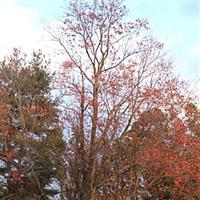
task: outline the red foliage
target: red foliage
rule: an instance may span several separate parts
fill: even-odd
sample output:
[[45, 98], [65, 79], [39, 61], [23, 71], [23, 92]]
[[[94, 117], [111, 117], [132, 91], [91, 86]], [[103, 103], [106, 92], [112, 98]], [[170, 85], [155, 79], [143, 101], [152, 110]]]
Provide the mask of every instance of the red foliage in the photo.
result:
[[20, 172], [17, 170], [11, 170], [11, 171], [10, 175], [13, 181], [16, 182], [20, 182], [22, 179]]
[[7, 162], [8, 160], [9, 162], [12, 161], [12, 160], [14, 156], [14, 154], [12, 150], [8, 150], [6, 153]]
[[63, 67], [66, 68], [73, 68], [75, 66], [74, 62], [73, 62], [69, 60], [67, 62], [66, 60], [63, 64]]

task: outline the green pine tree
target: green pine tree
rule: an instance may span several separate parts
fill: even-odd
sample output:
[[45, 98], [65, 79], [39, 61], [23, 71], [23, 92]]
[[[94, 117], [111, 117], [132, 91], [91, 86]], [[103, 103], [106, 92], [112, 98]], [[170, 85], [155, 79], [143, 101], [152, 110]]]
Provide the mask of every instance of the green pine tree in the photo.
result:
[[52, 100], [50, 86], [52, 77], [48, 72], [47, 67], [49, 63], [40, 51], [32, 54], [31, 60], [27, 61], [27, 57], [21, 53], [18, 49], [14, 49], [13, 54], [9, 57], [4, 59], [0, 64], [0, 119], [2, 122], [0, 125], [0, 138], [1, 142], [0, 147], [0, 199], [14, 199], [18, 200], [25, 199], [47, 199], [58, 194], [60, 189], [60, 180], [63, 174], [63, 161], [62, 156], [65, 146], [63, 139], [62, 132], [59, 123], [59, 115], [56, 100]]

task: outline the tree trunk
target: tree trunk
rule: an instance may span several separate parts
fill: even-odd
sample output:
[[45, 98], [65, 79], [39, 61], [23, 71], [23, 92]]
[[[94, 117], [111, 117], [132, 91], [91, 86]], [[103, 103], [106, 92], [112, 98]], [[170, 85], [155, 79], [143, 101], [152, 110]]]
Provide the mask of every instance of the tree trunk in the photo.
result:
[[91, 178], [91, 169], [89, 169], [83, 174], [83, 178], [82, 187], [80, 193], [80, 200], [91, 200], [92, 189], [91, 184], [92, 183]]

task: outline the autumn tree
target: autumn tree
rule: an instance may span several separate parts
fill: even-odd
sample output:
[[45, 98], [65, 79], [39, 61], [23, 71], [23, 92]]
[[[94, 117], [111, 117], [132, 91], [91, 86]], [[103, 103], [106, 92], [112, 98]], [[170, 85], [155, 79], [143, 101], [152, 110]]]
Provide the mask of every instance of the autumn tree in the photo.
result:
[[[133, 157], [130, 153], [127, 152], [129, 148], [134, 148], [134, 163], [139, 178], [137, 184], [134, 179], [132, 183], [135, 186], [137, 194], [144, 199], [198, 199], [199, 195], [200, 184], [199, 180], [200, 168], [199, 156], [198, 155], [200, 152], [198, 147], [200, 143], [200, 141], [197, 134], [191, 131], [187, 123], [188, 108], [193, 107], [195, 112], [198, 113], [197, 108], [191, 103], [187, 103], [179, 110], [173, 109], [173, 116], [167, 110], [163, 111], [159, 109], [151, 109], [142, 113], [138, 120], [134, 124], [133, 128], [125, 138], [121, 142], [125, 148], [126, 151], [120, 150], [119, 156], [125, 154], [130, 158]], [[124, 166], [129, 166], [126, 160], [120, 162], [121, 165], [120, 170], [126, 172], [126, 177], [128, 172]], [[199, 125], [199, 120], [197, 114], [194, 122]], [[132, 185], [126, 183], [126, 187]], [[129, 174], [129, 177], [134, 177]], [[117, 148], [115, 151], [119, 152]]]
[[[127, 9], [119, 0], [98, 0], [91, 2], [73, 0], [69, 2], [69, 7], [66, 11], [63, 19], [54, 30], [50, 30], [51, 37], [59, 44], [66, 58], [59, 72], [56, 84], [64, 100], [62, 106], [63, 114], [62, 118], [65, 131], [67, 146], [65, 155], [66, 163], [66, 174], [64, 179], [65, 199], [89, 200], [94, 199], [133, 199], [142, 198], [145, 191], [149, 199], [153, 193], [152, 185], [147, 181], [149, 177], [157, 181], [156, 176], [158, 177], [161, 172], [154, 167], [155, 162], [147, 162], [151, 158], [158, 158], [156, 153], [157, 147], [167, 146], [168, 138], [165, 139], [165, 133], [174, 135], [178, 140], [178, 133], [185, 139], [186, 135], [176, 130], [181, 127], [181, 121], [178, 117], [180, 108], [184, 107], [187, 98], [181, 90], [184, 84], [176, 79], [171, 72], [172, 62], [165, 56], [164, 45], [149, 35], [149, 23], [144, 19], [136, 19], [131, 22], [126, 20]], [[131, 133], [137, 133], [133, 141], [124, 141]], [[148, 157], [146, 153], [151, 149], [152, 153]], [[166, 159], [171, 155], [167, 152]], [[152, 174], [147, 174], [149, 169]], [[144, 184], [148, 183], [148, 188]], [[179, 158], [175, 157], [174, 161]]]
[[48, 64], [41, 52], [34, 52], [31, 58], [27, 59], [18, 49], [14, 49], [13, 54], [0, 62], [0, 89], [1, 87], [0, 100], [1, 104], [0, 115], [1, 122], [0, 127], [0, 162], [1, 160], [0, 171], [1, 178], [0, 185], [0, 195], [1, 199], [17, 199], [48, 199], [59, 193], [60, 179], [63, 172], [62, 157], [62, 153], [64, 149], [64, 143], [62, 139], [62, 131], [59, 125], [59, 119], [56, 100], [52, 100], [50, 92], [50, 84], [52, 78], [47, 69]]
[[144, 109], [148, 104], [142, 104], [142, 93], [144, 88], [152, 88], [156, 86], [162, 77], [164, 80], [171, 64], [162, 59], [162, 51], [163, 44], [156, 41], [147, 34], [143, 37], [144, 31], [148, 30], [148, 22], [144, 19], [137, 19], [133, 22], [125, 22], [123, 18], [127, 12], [125, 7], [118, 1], [105, 1], [96, 1], [91, 4], [81, 1], [71, 1], [69, 7], [69, 13], [67, 13], [63, 23], [55, 33], [51, 33], [53, 38], [62, 46], [66, 54], [66, 60], [63, 64], [62, 79], [59, 78], [59, 82], [62, 92], [67, 98], [65, 101], [65, 116], [63, 116], [65, 128], [68, 135], [68, 141], [66, 157], [68, 166], [66, 185], [66, 194], [68, 198], [81, 199], [92, 199], [98, 191], [99, 186], [97, 179], [101, 178], [97, 169], [101, 158], [101, 153], [108, 153], [110, 146], [117, 137], [121, 137], [131, 128], [132, 124], [137, 117], [140, 111]]
[[[100, 185], [98, 199], [174, 199], [198, 199], [200, 188], [199, 175], [200, 164], [198, 156], [200, 152], [198, 147], [200, 143], [198, 136], [198, 132], [191, 132], [190, 128], [193, 127], [193, 130], [197, 131], [199, 125], [198, 108], [186, 98], [186, 96], [180, 95], [180, 89], [177, 88], [178, 82], [173, 82], [174, 87], [163, 95], [163, 91], [169, 90], [169, 81], [166, 86], [155, 93], [148, 91], [148, 95], [146, 95], [146, 100], [155, 99], [153, 108], [149, 108], [142, 112], [132, 125], [131, 129], [125, 134], [117, 139], [109, 146], [103, 147], [107, 150], [102, 155], [98, 173], [101, 174], [101, 179], [98, 180]], [[193, 116], [193, 125], [188, 127], [188, 116]], [[189, 109], [193, 114], [188, 115]]]

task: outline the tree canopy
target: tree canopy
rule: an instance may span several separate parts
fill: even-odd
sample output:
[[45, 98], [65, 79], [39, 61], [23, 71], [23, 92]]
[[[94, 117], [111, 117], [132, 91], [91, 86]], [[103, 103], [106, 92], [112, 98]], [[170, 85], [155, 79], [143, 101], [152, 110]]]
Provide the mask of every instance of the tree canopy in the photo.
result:
[[[48, 71], [49, 63], [41, 52], [34, 52], [30, 60], [15, 48], [12, 55], [0, 62], [0, 192], [0, 198], [10, 200], [33, 199], [86, 200], [146, 200], [150, 199], [187, 200], [198, 200], [200, 196], [200, 111], [194, 95], [190, 91], [186, 83], [173, 74], [173, 63], [167, 55], [163, 43], [152, 37], [147, 19], [136, 19], [130, 22], [126, 17], [128, 11], [120, 0], [96, 0], [92, 2], [80, 0], [70, 0], [69, 7], [65, 12], [61, 22], [49, 31], [53, 40], [59, 45], [66, 59], [53, 76]], [[60, 99], [55, 98], [54, 91]]]
[[[198, 198], [199, 184], [198, 176], [199, 172], [198, 148], [199, 138], [196, 133], [192, 132], [188, 126], [188, 105], [193, 105], [193, 101], [187, 93], [187, 86], [172, 73], [173, 64], [166, 55], [164, 44], [153, 38], [149, 32], [149, 25], [146, 19], [136, 19], [130, 22], [125, 19], [127, 12], [121, 1], [113, 0], [109, 1], [96, 1], [89, 3], [85, 1], [70, 1], [69, 8], [56, 32], [51, 32], [52, 37], [63, 49], [66, 59], [58, 75], [57, 82], [58, 87], [64, 97], [63, 108], [63, 123], [67, 132], [66, 167], [66, 194], [67, 199], [176, 199], [187, 199]], [[199, 119], [195, 118], [195, 123], [199, 125]], [[196, 146], [194, 151], [191, 149]]]

